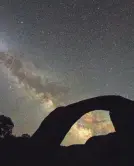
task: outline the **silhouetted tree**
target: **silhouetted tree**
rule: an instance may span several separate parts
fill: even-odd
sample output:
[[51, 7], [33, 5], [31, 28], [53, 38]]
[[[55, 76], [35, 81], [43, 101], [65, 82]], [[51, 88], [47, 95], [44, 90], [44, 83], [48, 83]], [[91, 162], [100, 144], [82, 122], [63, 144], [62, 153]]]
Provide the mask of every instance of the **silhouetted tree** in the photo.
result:
[[8, 136], [12, 135], [12, 130], [14, 126], [14, 125], [11, 119], [10, 118], [3, 115], [0, 115], [0, 139], [2, 139]]

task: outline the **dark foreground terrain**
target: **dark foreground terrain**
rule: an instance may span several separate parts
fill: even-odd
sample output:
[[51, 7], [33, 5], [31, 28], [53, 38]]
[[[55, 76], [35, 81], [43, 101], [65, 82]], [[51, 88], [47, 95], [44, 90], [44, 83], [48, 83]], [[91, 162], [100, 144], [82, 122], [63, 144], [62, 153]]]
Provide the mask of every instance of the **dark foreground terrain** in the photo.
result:
[[[80, 165], [80, 166], [84, 165], [95, 166], [99, 165], [108, 166], [124, 166], [133, 165], [134, 161], [133, 152], [134, 129], [133, 131], [134, 115], [134, 101], [118, 96], [110, 95], [112, 96], [101, 96], [89, 99], [72, 104], [65, 107], [60, 107], [56, 109], [45, 118], [41, 124], [38, 129], [31, 137], [26, 134], [20, 137], [16, 137], [12, 135], [12, 130], [14, 125], [11, 119], [2, 115], [0, 117], [0, 165], [4, 166], [8, 165], [27, 166], [37, 165], [39, 166], [44, 165], [49, 166], [54, 165], [71, 166]], [[101, 136], [96, 136], [91, 138], [83, 145], [74, 145], [67, 147], [61, 146], [61, 142], [74, 123], [86, 113], [95, 110], [104, 110], [108, 111], [116, 132], [107, 135]]]

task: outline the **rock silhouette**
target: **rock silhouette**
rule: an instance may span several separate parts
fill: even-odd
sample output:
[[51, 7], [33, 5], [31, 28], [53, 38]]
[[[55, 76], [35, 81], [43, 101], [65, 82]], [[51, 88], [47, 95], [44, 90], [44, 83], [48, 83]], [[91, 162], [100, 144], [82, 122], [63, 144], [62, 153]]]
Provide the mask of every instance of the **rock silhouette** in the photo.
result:
[[[133, 112], [134, 105], [133, 101], [120, 96], [110, 95], [108, 96], [101, 96], [81, 101], [77, 103], [72, 104], [65, 107], [60, 107], [56, 109], [45, 118], [41, 124], [36, 132], [30, 137], [25, 136], [21, 137], [17, 137], [10, 135], [2, 140], [0, 143], [0, 147], [1, 165], [59, 165], [63, 165], [67, 166], [74, 165], [82, 165], [87, 164], [92, 166], [101, 165], [108, 165], [112, 166], [121, 165], [131, 165], [133, 157], [133, 152], [132, 154], [133, 146], [133, 140], [134, 134], [133, 130], [134, 116], [134, 110]], [[74, 123], [86, 113], [96, 110], [104, 110], [109, 111], [110, 117], [112, 121], [115, 128], [116, 132], [112, 133], [102, 136], [96, 136], [91, 138], [83, 145], [74, 145], [66, 147], [60, 145], [65, 136], [68, 132]]]

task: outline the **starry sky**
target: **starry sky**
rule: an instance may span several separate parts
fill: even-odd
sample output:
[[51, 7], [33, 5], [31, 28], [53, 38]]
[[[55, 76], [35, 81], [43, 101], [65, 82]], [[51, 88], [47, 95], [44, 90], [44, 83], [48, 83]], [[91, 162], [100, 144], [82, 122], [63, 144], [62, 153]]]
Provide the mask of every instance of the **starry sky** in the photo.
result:
[[[8, 52], [20, 59], [25, 67], [27, 64], [26, 70], [34, 70], [37, 75], [47, 82], [45, 87], [49, 93], [57, 99], [59, 104], [68, 104], [80, 100], [99, 95], [110, 94], [117, 94], [134, 99], [134, 62], [134, 13], [133, 15], [134, 4], [133, 0], [44, 0], [0, 0], [0, 52]], [[19, 82], [16, 86], [13, 82], [18, 75], [14, 72], [10, 73], [6, 67], [1, 65], [0, 78], [0, 94], [2, 94], [0, 98], [0, 111], [5, 114], [12, 117], [15, 122], [16, 127], [15, 131], [19, 133], [26, 132], [32, 133], [37, 127], [45, 115], [45, 108], [43, 109], [39, 107], [38, 101], [28, 99], [26, 92], [22, 88], [18, 88]], [[58, 88], [58, 92], [54, 90]]]

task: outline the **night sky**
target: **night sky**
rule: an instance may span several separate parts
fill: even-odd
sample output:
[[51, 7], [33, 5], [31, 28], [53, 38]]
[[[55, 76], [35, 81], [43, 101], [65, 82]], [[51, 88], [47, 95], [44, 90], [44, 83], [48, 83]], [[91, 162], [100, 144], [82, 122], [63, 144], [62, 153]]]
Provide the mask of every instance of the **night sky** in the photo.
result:
[[[67, 104], [94, 96], [108, 94], [117, 94], [134, 99], [134, 29], [134, 4], [133, 0], [9, 0], [0, 0], [0, 52], [8, 52], [19, 59], [23, 65], [27, 70], [34, 71], [39, 77], [45, 81], [45, 86], [43, 86], [44, 93], [48, 92], [54, 100], [56, 97], [56, 106], [62, 104]], [[20, 133], [27, 132], [32, 133], [38, 126], [46, 114], [47, 108], [41, 108], [37, 100], [28, 98], [32, 95], [24, 88], [17, 87], [22, 83], [15, 85], [14, 80], [18, 78], [18, 73], [12, 71], [8, 72], [8, 68], [1, 64], [0, 77], [0, 111], [9, 116], [15, 121], [16, 129], [15, 127], [16, 133]], [[27, 84], [31, 87], [39, 90], [40, 88], [28, 82], [29, 78], [22, 84]]]

